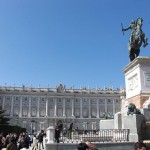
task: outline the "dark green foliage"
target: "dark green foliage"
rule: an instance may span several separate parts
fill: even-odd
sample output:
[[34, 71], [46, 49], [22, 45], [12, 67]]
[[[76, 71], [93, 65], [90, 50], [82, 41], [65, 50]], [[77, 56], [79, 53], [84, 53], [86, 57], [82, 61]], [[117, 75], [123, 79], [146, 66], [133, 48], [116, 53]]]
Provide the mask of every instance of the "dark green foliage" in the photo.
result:
[[2, 135], [7, 135], [9, 133], [17, 133], [18, 135], [22, 132], [26, 132], [26, 129], [24, 128], [22, 128], [19, 126], [5, 125], [0, 125], [0, 133], [4, 134]]
[[8, 124], [10, 123], [8, 123], [10, 119], [4, 116], [5, 110], [0, 110], [0, 124], [6, 124], [4, 125]]
[[8, 123], [10, 119], [4, 116], [5, 110], [0, 110], [0, 135], [2, 132], [3, 135], [7, 135], [9, 133], [13, 133], [11, 132], [19, 134], [22, 132], [26, 132], [26, 129], [24, 128], [19, 127], [21, 126], [17, 126], [15, 125], [16, 126], [10, 125], [8, 124], [10, 123]]

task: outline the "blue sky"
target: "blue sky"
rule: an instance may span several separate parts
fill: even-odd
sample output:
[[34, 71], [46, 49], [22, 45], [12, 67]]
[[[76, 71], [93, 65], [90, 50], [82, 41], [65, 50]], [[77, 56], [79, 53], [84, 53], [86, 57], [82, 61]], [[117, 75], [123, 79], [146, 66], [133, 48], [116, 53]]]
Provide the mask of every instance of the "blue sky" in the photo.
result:
[[[117, 0], [1, 0], [0, 3], [0, 86], [5, 85], [5, 83], [9, 86], [20, 86], [23, 84], [27, 86], [39, 87], [37, 86], [45, 87], [49, 84], [50, 87], [54, 87], [60, 83], [60, 82], [68, 88], [73, 85], [77, 88], [86, 87], [94, 88], [97, 86], [101, 88], [112, 86], [116, 88], [125, 86], [122, 70], [129, 62], [128, 53], [128, 48], [127, 44], [129, 39], [130, 31], [126, 32], [124, 36], [121, 31], [121, 21], [124, 27], [128, 27], [132, 19], [136, 19], [138, 17], [142, 17], [144, 21], [143, 26], [143, 30], [148, 38], [150, 38], [150, 0], [123, 0], [125, 1]], [[145, 48], [141, 48], [140, 56], [150, 56], [150, 50], [149, 46]]]

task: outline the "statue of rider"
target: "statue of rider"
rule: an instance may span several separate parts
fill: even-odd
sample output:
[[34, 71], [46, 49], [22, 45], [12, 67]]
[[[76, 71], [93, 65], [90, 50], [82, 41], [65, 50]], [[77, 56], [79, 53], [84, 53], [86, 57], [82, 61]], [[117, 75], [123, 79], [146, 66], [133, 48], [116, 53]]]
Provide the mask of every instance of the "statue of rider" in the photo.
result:
[[131, 29], [131, 32], [129, 42], [133, 43], [134, 37], [134, 33], [136, 29], [136, 24], [134, 20], [132, 20], [131, 23], [128, 28], [124, 29], [122, 29], [122, 31], [126, 31], [130, 29]]
[[145, 36], [144, 32], [142, 31], [143, 19], [140, 17], [138, 17], [136, 21], [132, 20], [131, 23], [129, 27], [124, 29], [122, 26], [122, 31], [126, 31], [130, 29], [131, 29], [131, 32], [129, 40], [129, 55], [130, 61], [132, 61], [137, 57], [139, 56], [140, 50], [140, 45], [141, 47], [142, 43], [144, 43], [143, 46], [144, 47], [146, 47], [148, 45], [147, 40], [148, 40]]

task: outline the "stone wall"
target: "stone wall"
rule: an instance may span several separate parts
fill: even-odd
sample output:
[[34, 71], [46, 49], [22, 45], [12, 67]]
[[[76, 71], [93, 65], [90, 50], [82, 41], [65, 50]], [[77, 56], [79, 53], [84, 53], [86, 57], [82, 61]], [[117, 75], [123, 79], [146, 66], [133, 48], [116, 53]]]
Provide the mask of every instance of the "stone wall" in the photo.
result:
[[[134, 142], [126, 142], [124, 143], [97, 143], [95, 144], [98, 149], [99, 150], [134, 150]], [[61, 143], [57, 144], [46, 144], [46, 150], [77, 150], [78, 143], [74, 144], [75, 143], [66, 144]]]

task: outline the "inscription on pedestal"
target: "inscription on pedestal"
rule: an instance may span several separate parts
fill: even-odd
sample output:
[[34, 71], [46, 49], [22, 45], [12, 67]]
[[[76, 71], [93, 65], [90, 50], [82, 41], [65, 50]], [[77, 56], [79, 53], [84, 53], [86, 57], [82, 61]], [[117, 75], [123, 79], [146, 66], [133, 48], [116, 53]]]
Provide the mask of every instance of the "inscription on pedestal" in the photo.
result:
[[146, 87], [150, 87], [150, 73], [148, 72], [144, 72], [144, 82]]

